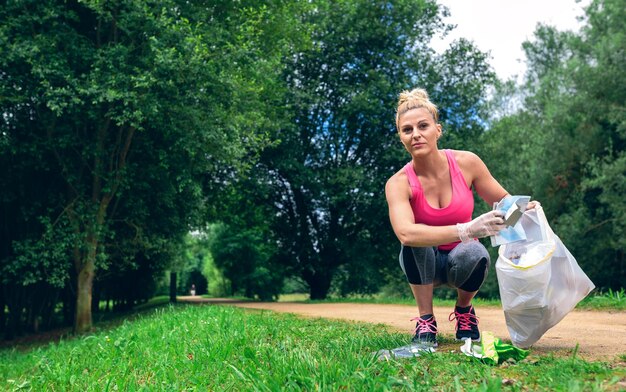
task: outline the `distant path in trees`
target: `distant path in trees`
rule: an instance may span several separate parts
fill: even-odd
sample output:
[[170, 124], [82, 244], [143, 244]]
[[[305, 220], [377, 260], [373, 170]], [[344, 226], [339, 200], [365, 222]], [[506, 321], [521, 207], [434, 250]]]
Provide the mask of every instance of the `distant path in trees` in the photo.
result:
[[[578, 343], [577, 356], [587, 360], [600, 360], [620, 363], [626, 367], [626, 361], [620, 360], [619, 355], [626, 355], [626, 311], [589, 311], [575, 310], [570, 313], [558, 324], [547, 332], [531, 349], [531, 354], [553, 354], [560, 357], [571, 356]], [[217, 298], [209, 299], [198, 297], [179, 297], [180, 302], [188, 302], [238, 306], [245, 308], [260, 309], [297, 314], [305, 317], [334, 319], [381, 324], [385, 324], [395, 331], [411, 334], [415, 324], [408, 320], [418, 315], [416, 306], [400, 305], [346, 303], [319, 303], [313, 304], [290, 302], [248, 302]], [[481, 331], [493, 331], [497, 337], [510, 340], [505, 321], [504, 314], [501, 308], [480, 306], [476, 310], [479, 319]], [[445, 307], [435, 307], [434, 311], [438, 322], [439, 331], [450, 338], [454, 333], [454, 322], [448, 322], [448, 316], [452, 309]], [[440, 345], [440, 350], [451, 350], [460, 348], [460, 343]]]

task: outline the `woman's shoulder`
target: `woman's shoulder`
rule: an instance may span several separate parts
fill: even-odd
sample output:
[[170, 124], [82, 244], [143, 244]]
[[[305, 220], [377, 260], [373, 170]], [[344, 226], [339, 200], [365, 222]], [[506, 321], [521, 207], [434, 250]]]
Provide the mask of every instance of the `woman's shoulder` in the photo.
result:
[[460, 162], [466, 163], [466, 162], [470, 163], [474, 163], [478, 161], [480, 161], [480, 157], [476, 154], [470, 151], [462, 150], [448, 150], [451, 151], [457, 162], [462, 163]]
[[470, 151], [460, 150], [450, 150], [452, 153], [458, 165], [463, 169], [470, 169], [476, 165], [479, 165], [483, 163], [480, 157], [476, 154]]
[[409, 185], [408, 176], [406, 172], [405, 167], [402, 167], [387, 180], [385, 190], [386, 188], [386, 192], [395, 191], [401, 191], [409, 189]]
[[406, 167], [402, 167], [387, 180], [387, 184], [393, 183], [391, 184], [402, 182], [407, 182], [408, 180], [407, 174], [405, 168]]
[[458, 150], [451, 150], [459, 168], [468, 182], [468, 184], [472, 184], [474, 180], [480, 177], [485, 165], [481, 158], [476, 154], [470, 151]]

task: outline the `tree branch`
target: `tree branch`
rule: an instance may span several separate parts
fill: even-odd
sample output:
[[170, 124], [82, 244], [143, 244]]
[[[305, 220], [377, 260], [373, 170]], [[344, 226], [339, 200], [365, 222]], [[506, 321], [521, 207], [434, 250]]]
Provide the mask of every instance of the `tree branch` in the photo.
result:
[[606, 224], [617, 220], [616, 218], [610, 218], [593, 225], [583, 232], [583, 236], [584, 235]]

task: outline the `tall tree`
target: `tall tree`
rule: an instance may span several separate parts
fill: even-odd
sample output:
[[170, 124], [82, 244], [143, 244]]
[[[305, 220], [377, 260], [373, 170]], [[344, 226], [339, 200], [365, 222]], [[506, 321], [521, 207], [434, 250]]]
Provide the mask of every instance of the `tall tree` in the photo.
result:
[[[75, 331], [81, 332], [91, 328], [92, 284], [97, 271], [111, 261], [106, 252], [107, 240], [115, 239], [116, 220], [156, 235], [158, 230], [137, 226], [149, 222], [146, 216], [155, 213], [155, 197], [175, 223], [176, 232], [156, 237], [182, 242], [181, 227], [189, 228], [189, 217], [206, 198], [207, 175], [225, 164], [236, 169], [266, 143], [274, 111], [271, 106], [279, 91], [275, 77], [283, 48], [294, 42], [280, 22], [285, 22], [290, 4], [258, 5], [253, 2], [187, 1], [45, 1], [7, 1], [0, 11], [0, 80], [3, 148], [11, 153], [3, 159], [3, 167], [20, 168], [18, 175], [3, 173], [3, 183], [11, 189], [2, 208], [15, 204], [23, 210], [11, 216], [33, 222], [20, 239], [9, 233], [3, 241], [2, 261], [4, 269], [13, 270], [19, 257], [32, 258], [36, 248], [15, 249], [11, 243], [43, 245], [42, 238], [54, 238], [56, 256], [46, 258], [62, 264], [58, 270], [67, 271], [65, 261], [71, 256], [76, 277]], [[19, 180], [39, 195], [26, 200], [33, 205], [23, 205], [18, 197], [25, 191]], [[37, 176], [51, 181], [52, 187], [44, 191], [36, 181]], [[188, 206], [174, 201], [183, 194]], [[128, 216], [115, 216], [125, 210]], [[124, 205], [125, 197], [133, 202]]]
[[466, 41], [456, 42], [443, 56], [438, 56], [428, 47], [431, 37], [446, 30], [441, 21], [442, 10], [432, 1], [398, 1], [353, 0], [333, 2], [319, 2], [304, 18], [311, 25], [312, 47], [289, 58], [285, 77], [291, 91], [286, 102], [293, 114], [292, 124], [278, 131], [279, 143], [265, 150], [255, 172], [256, 180], [271, 188], [268, 200], [274, 208], [272, 226], [278, 241], [274, 261], [308, 282], [311, 299], [326, 298], [336, 273], [341, 269], [343, 291], [374, 292], [382, 282], [375, 271], [392, 259], [398, 248], [388, 225], [383, 194], [384, 181], [408, 159], [397, 140], [394, 119], [395, 103], [400, 90], [421, 86], [431, 90], [434, 100], [444, 105], [443, 118], [450, 142], [459, 147], [459, 139], [451, 136], [479, 130], [480, 99], [485, 82], [492, 78], [483, 54]]
[[[499, 177], [503, 178], [513, 192], [530, 193], [543, 204], [551, 223], [597, 286], [602, 289], [619, 289], [624, 285], [620, 279], [626, 272], [626, 261], [624, 257], [626, 208], [623, 200], [626, 169], [624, 150], [626, 143], [626, 75], [621, 66], [626, 60], [626, 12], [621, 1], [607, 0], [593, 0], [586, 10], [585, 25], [579, 33], [561, 32], [552, 27], [540, 25], [535, 32], [535, 40], [524, 43], [529, 69], [525, 84], [520, 87], [525, 100], [522, 109], [515, 114], [503, 117], [483, 139], [486, 155]], [[509, 155], [512, 147], [515, 155]]]

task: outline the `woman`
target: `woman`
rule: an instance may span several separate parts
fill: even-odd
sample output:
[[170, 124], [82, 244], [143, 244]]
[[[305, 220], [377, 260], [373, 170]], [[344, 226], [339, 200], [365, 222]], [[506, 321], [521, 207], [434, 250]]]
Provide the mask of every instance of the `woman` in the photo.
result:
[[[472, 300], [487, 276], [490, 261], [488, 252], [482, 244], [475, 239], [493, 235], [505, 227], [503, 214], [499, 211], [490, 211], [472, 220], [474, 201], [472, 189], [490, 206], [508, 196], [507, 192], [491, 175], [485, 164], [477, 155], [467, 151], [439, 150], [437, 144], [443, 130], [438, 121], [438, 111], [423, 88], [400, 93], [396, 117], [396, 123], [400, 139], [411, 156], [411, 161], [388, 180], [385, 189], [391, 223], [394, 231], [401, 243], [400, 264], [407, 278], [419, 309], [415, 334], [412, 341], [436, 346], [437, 325], [433, 311], [433, 288], [446, 283], [456, 289], [458, 295], [455, 308], [449, 317], [450, 321], [456, 320], [456, 336], [458, 340], [470, 338], [479, 342], [478, 318], [472, 305]], [[531, 201], [527, 208], [533, 208], [536, 203]]]

